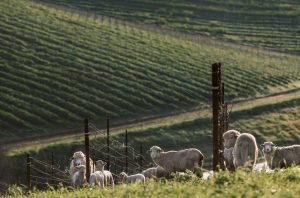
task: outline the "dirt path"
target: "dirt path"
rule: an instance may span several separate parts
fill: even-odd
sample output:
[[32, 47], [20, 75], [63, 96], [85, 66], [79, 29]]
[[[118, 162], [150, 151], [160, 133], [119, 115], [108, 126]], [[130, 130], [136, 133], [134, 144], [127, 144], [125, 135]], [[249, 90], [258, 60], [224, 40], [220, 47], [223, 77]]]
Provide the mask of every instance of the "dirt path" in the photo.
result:
[[[163, 117], [155, 117], [142, 120], [131, 123], [125, 123], [117, 126], [113, 126], [110, 128], [110, 132], [113, 133], [127, 129], [131, 131], [134, 130], [144, 130], [151, 127], [157, 127], [170, 125], [183, 122], [192, 120], [197, 118], [201, 116], [205, 116], [210, 114], [212, 108], [208, 107], [192, 111], [178, 114], [174, 115], [170, 115]], [[273, 104], [297, 98], [300, 98], [300, 87], [279, 92], [273, 94], [252, 99], [237, 101], [231, 103], [233, 106], [233, 111], [237, 111], [251, 108], [267, 104]], [[46, 144], [58, 143], [66, 141], [79, 136], [82, 136], [82, 132], [79, 130], [76, 132], [73, 131], [63, 135], [52, 137], [42, 137], [38, 139], [34, 140], [28, 140], [12, 143], [2, 146], [0, 152], [5, 154], [12, 150], [23, 149], [30, 147]], [[101, 131], [105, 131], [105, 129], [100, 129]]]

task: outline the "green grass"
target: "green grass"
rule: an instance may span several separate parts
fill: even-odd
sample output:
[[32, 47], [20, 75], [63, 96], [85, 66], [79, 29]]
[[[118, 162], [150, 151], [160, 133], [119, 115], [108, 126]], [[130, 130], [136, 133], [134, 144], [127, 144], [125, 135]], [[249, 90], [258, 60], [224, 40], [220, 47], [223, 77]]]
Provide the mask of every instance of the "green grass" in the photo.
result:
[[[36, 191], [31, 192], [28, 197], [38, 198], [41, 197], [122, 197], [174, 197], [263, 197], [298, 197], [300, 193], [300, 187], [299, 183], [300, 179], [300, 169], [295, 167], [285, 170], [272, 173], [257, 172], [255, 173], [249, 172], [247, 173], [239, 171], [234, 173], [222, 172], [216, 174], [215, 176], [208, 180], [202, 180], [196, 177], [191, 176], [181, 177], [168, 181], [162, 181], [158, 182], [150, 181], [144, 186], [137, 184], [127, 185], [119, 185], [112, 189], [99, 189], [85, 188], [73, 190], [73, 189], [60, 188], [56, 190], [50, 190], [42, 192]], [[13, 186], [10, 190], [10, 195], [4, 196], [15, 198], [22, 197], [26, 194], [19, 188]]]
[[293, 0], [278, 1], [274, 0], [268, 1], [255, 0], [251, 1], [235, 0], [230, 1], [226, 0], [221, 1], [217, 0], [195, 1], [191, 0], [187, 1], [174, 0], [170, 1], [142, 0], [130, 0], [126, 1], [120, 0], [112, 0], [108, 1], [102, 0], [39, 0], [45, 2], [83, 10], [85, 12], [90, 12], [136, 22], [141, 22], [145, 24], [157, 25], [177, 31], [216, 38], [232, 42], [284, 52], [296, 54], [300, 55], [300, 5], [299, 1]]
[[0, 128], [1, 142], [22, 140], [49, 135], [56, 135], [64, 132], [77, 131], [81, 130], [83, 119], [87, 117], [102, 124], [108, 114], [117, 123], [190, 110], [207, 106], [211, 103], [210, 70], [210, 65], [215, 62], [222, 62], [228, 100], [252, 97], [269, 93], [276, 89], [288, 87], [290, 84], [300, 80], [299, 69], [299, 57], [261, 52], [240, 48], [232, 48], [202, 43], [196, 40], [187, 40], [183, 38], [145, 30], [104, 19], [100, 20], [54, 9], [25, 0], [5, 0], [0, 2], [0, 104]]

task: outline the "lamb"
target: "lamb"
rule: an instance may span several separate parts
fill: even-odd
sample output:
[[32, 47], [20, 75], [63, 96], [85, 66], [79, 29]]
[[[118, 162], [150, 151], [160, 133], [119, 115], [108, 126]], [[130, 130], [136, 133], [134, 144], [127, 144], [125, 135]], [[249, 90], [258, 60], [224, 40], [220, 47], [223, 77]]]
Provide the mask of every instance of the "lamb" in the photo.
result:
[[72, 181], [73, 185], [77, 187], [79, 187], [83, 186], [83, 185], [86, 181], [86, 169], [85, 165], [78, 165], [80, 166], [76, 166], [75, 169], [76, 169], [74, 175], [73, 173]]
[[145, 184], [145, 176], [142, 174], [136, 174], [128, 176], [125, 172], [121, 172], [120, 174], [120, 178], [122, 183], [128, 183], [126, 184], [131, 183], [140, 182], [144, 184]]
[[224, 156], [225, 163], [225, 167], [230, 171], [234, 171], [235, 169], [235, 167], [233, 161], [234, 161], [233, 154], [234, 147], [230, 147], [232, 148], [224, 148], [223, 156]]
[[160, 147], [156, 146], [152, 146], [150, 149], [150, 154], [153, 161], [156, 165], [160, 166], [166, 170], [168, 174], [169, 173], [178, 171], [179, 172], [185, 172], [187, 169], [192, 171], [193, 173], [199, 167], [203, 167], [203, 159], [204, 157], [202, 153], [198, 150], [194, 148], [186, 149], [178, 151], [172, 151], [164, 152]]
[[239, 135], [234, 146], [233, 153], [234, 160], [234, 164], [235, 168], [242, 167], [248, 167], [252, 170], [256, 163], [257, 158], [258, 154], [258, 150], [256, 140], [254, 136], [248, 133], [243, 133]]
[[[71, 177], [72, 178], [74, 174], [77, 170], [75, 167], [81, 165], [85, 165], [86, 167], [86, 157], [82, 151], [78, 151], [74, 153], [71, 161], [70, 166], [69, 173]], [[94, 172], [93, 167], [93, 162], [90, 158], [90, 169], [91, 173]]]
[[102, 172], [101, 171], [97, 171], [95, 172], [90, 175], [90, 179], [89, 182], [90, 184], [94, 184], [102, 188], [104, 188], [104, 179], [105, 181], [104, 177], [105, 178]]
[[103, 160], [99, 160], [95, 162], [96, 166], [96, 170], [98, 170], [95, 172], [101, 172], [103, 174], [104, 178], [104, 185], [106, 186], [110, 185], [113, 189], [114, 187], [114, 180], [111, 172], [106, 170], [104, 170], [104, 168], [106, 164], [106, 162], [101, 161]]
[[292, 166], [293, 164], [298, 165], [300, 165], [300, 145], [294, 145], [283, 147], [278, 147], [272, 142], [263, 142], [265, 143], [261, 145], [263, 148], [263, 152], [268, 165], [271, 169], [279, 168], [288, 167]]
[[240, 132], [239, 132], [235, 130], [230, 130], [228, 131], [223, 134], [224, 144], [224, 148], [228, 149], [233, 148], [239, 135], [240, 135]]
[[146, 179], [153, 178], [160, 178], [168, 176], [167, 172], [166, 171], [166, 170], [159, 166], [155, 167], [152, 167], [147, 169], [143, 171], [142, 172], [142, 173], [145, 177]]
[[224, 143], [224, 147], [223, 154], [226, 168], [230, 171], [234, 171], [235, 169], [233, 161], [234, 161], [233, 154], [233, 149], [237, 139], [240, 134], [238, 131], [234, 130], [229, 130], [223, 134]]

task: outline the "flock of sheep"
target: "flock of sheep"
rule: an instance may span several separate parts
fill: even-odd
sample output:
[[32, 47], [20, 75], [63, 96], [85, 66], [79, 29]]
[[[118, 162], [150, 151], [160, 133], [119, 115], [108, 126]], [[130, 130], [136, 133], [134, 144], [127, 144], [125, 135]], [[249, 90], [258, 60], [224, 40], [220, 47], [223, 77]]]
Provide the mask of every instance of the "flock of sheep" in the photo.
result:
[[[157, 166], [144, 170], [141, 174], [128, 175], [124, 172], [120, 172], [120, 179], [122, 183], [127, 183], [140, 182], [144, 184], [147, 178], [165, 178], [174, 172], [184, 172], [188, 170], [195, 172], [198, 167], [202, 167], [204, 156], [198, 149], [192, 148], [176, 151], [170, 151], [164, 152], [159, 146], [152, 146], [149, 151], [153, 161]], [[235, 130], [229, 130], [223, 134], [224, 144], [224, 148], [223, 152], [224, 156], [224, 164], [227, 170], [232, 171], [236, 170], [238, 168], [244, 168], [252, 170], [255, 166], [258, 155], [258, 149], [255, 137], [248, 133], [240, 133]], [[76, 186], [82, 186], [88, 182], [102, 188], [109, 186], [114, 187], [114, 179], [112, 174], [109, 170], [104, 170], [106, 163], [101, 160], [95, 161], [95, 171], [93, 168], [93, 162], [90, 158], [90, 167], [91, 173], [89, 181], [86, 181], [86, 159], [84, 153], [80, 151], [73, 153], [73, 158], [71, 162], [69, 171], [73, 185]], [[262, 146], [262, 150], [267, 163], [268, 167], [272, 169], [292, 166], [293, 164], [300, 165], [300, 145], [296, 145], [284, 147], [277, 147], [271, 142], [266, 142], [260, 146]]]

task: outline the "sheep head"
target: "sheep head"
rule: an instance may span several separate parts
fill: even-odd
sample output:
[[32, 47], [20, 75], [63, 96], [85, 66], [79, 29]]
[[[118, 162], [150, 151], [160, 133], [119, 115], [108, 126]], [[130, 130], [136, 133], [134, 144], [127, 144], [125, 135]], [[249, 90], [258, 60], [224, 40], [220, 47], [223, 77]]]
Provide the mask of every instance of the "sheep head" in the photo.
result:
[[99, 160], [95, 162], [97, 170], [98, 169], [99, 170], [103, 170], [105, 166], [107, 163], [101, 160]]
[[238, 131], [234, 130], [230, 130], [226, 132], [223, 135], [224, 143], [224, 147], [228, 149], [232, 147], [234, 147], [235, 143], [237, 139], [240, 134]]
[[268, 154], [270, 154], [274, 152], [275, 151], [275, 147], [276, 145], [272, 142], [265, 142], [259, 146], [263, 147], [262, 148], [263, 153]]
[[122, 172], [118, 175], [120, 175], [120, 178], [123, 183], [124, 181], [124, 180], [127, 176], [128, 175], [124, 172]]
[[73, 156], [73, 160], [74, 166], [78, 166], [83, 164], [85, 157], [84, 153], [82, 151], [78, 151], [74, 153]]
[[163, 151], [160, 147], [156, 146], [152, 146], [150, 149], [150, 154], [151, 158], [154, 158], [152, 159], [159, 157], [162, 151], [163, 153]]
[[86, 170], [86, 166], [84, 165], [80, 165], [75, 167], [78, 172], [81, 173], [85, 174]]

